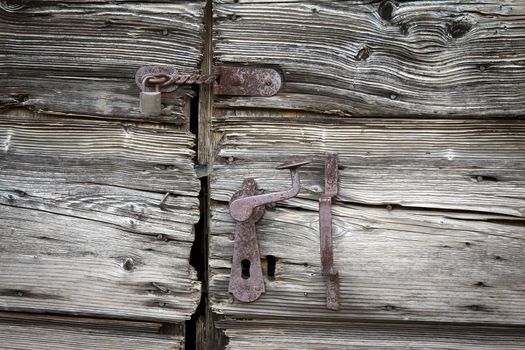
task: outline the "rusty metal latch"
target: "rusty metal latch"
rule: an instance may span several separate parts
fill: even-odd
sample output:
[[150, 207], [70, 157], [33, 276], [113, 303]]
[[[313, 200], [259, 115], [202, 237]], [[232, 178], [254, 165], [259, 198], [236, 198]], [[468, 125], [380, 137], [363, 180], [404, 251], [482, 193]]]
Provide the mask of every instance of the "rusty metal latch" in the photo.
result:
[[263, 194], [258, 190], [256, 181], [252, 178], [246, 178], [243, 183], [242, 189], [236, 192], [232, 197], [230, 203], [230, 214], [236, 222], [234, 248], [229, 288], [229, 292], [237, 299], [242, 302], [252, 302], [258, 299], [265, 290], [264, 280], [262, 271], [255, 224], [264, 216], [266, 207], [280, 201], [294, 197], [299, 193], [300, 187], [299, 167], [309, 163], [309, 161], [288, 161], [278, 166], [277, 169], [289, 169], [291, 174], [291, 188], [285, 191]]
[[220, 66], [215, 69], [215, 76], [217, 77], [213, 89], [215, 95], [228, 96], [252, 96], [269, 97], [277, 94], [281, 87], [282, 81], [280, 74], [274, 69], [269, 68], [247, 67], [238, 67]]
[[214, 73], [210, 75], [196, 74], [182, 74], [178, 73], [175, 67], [170, 65], [154, 65], [150, 66], [143, 66], [138, 69], [135, 75], [135, 82], [141, 91], [140, 98], [140, 102], [141, 112], [147, 116], [157, 116], [161, 114], [161, 93], [174, 92], [180, 85], [209, 84], [213, 84], [213, 91], [215, 95], [226, 96], [239, 96], [268, 97], [277, 94], [282, 85], [282, 80], [281, 76], [275, 69], [244, 66], [237, 67], [223, 66], [216, 67]]
[[340, 310], [340, 280], [338, 271], [334, 269], [332, 230], [332, 219], [331, 208], [332, 198], [338, 194], [338, 162], [337, 153], [329, 152], [326, 154], [325, 167], [325, 192], [319, 197], [319, 216], [320, 238], [321, 268], [325, 280], [327, 289], [326, 296], [326, 305], [328, 309], [335, 310]]

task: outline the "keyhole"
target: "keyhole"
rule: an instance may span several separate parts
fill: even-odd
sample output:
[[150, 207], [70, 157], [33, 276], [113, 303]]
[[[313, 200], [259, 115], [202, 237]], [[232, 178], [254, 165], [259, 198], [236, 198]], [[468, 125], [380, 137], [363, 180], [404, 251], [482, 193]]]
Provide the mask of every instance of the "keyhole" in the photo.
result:
[[241, 261], [242, 272], [241, 274], [242, 278], [246, 280], [246, 279], [250, 278], [250, 269], [251, 263], [249, 260], [245, 259]]
[[268, 278], [270, 281], [274, 281], [275, 279], [276, 262], [277, 260], [275, 256], [271, 255], [267, 255], [266, 257], [267, 263], [267, 274]]

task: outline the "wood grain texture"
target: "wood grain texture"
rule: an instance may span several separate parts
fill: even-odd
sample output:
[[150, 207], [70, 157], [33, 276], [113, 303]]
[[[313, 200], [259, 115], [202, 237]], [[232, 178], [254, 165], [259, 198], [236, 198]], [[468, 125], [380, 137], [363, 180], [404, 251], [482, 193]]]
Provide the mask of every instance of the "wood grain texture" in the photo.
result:
[[[117, 186], [123, 188], [163, 193], [170, 191], [177, 195], [198, 196], [200, 185], [196, 178], [192, 159], [195, 153], [192, 149], [194, 142], [194, 137], [191, 133], [179, 131], [162, 126], [157, 127], [134, 123], [90, 122], [85, 120], [60, 118], [48, 116], [34, 117], [20, 117], [4, 115], [0, 117], [0, 133], [4, 178], [9, 175], [9, 181], [28, 182], [24, 177], [32, 177], [43, 186], [51, 186], [60, 181], [70, 184]], [[49, 172], [49, 176], [42, 176], [42, 172]]]
[[[139, 91], [134, 82], [135, 71], [142, 65], [157, 64], [173, 64], [182, 72], [194, 72], [198, 70], [203, 42], [203, 1], [179, 1], [175, 2], [145, 1], [22, 1], [1, 1], [0, 6], [0, 25], [3, 29], [0, 35], [0, 45], [3, 50], [0, 59], [0, 108], [21, 106], [49, 113], [127, 119], [145, 119], [139, 112]], [[181, 124], [187, 123], [187, 116], [183, 113], [188, 89], [182, 89], [179, 93], [165, 94], [162, 99], [165, 106], [162, 115], [156, 118], [145, 118], [150, 121]]]
[[227, 291], [233, 250], [234, 223], [230, 216], [226, 205], [216, 205], [211, 212], [212, 220], [210, 243], [210, 301], [215, 312], [238, 318], [261, 318], [280, 317], [290, 319], [308, 319], [314, 323], [324, 319], [343, 320], [388, 320], [516, 324], [525, 325], [525, 261], [522, 252], [525, 247], [525, 221], [505, 220], [506, 216], [447, 211], [370, 208], [337, 204], [333, 206], [334, 263], [341, 279], [341, 311], [333, 312], [325, 308], [325, 284], [320, 272], [318, 202], [300, 199], [294, 202], [295, 208], [288, 209], [278, 205], [275, 211], [267, 212], [257, 226], [257, 235], [262, 258], [271, 255], [276, 258], [275, 277], [266, 277], [266, 293], [253, 303], [241, 303], [233, 300]]
[[[211, 166], [213, 159], [213, 150], [211, 141], [213, 137], [212, 128], [213, 104], [213, 87], [210, 85], [199, 85], [198, 128], [198, 164]], [[202, 70], [202, 74], [211, 74], [213, 70], [212, 34], [213, 36], [212, 3], [208, 1], [205, 11], [205, 42], [203, 51]]]
[[119, 332], [150, 333], [151, 334], [164, 334], [165, 324], [154, 322], [136, 321], [109, 319], [55, 315], [49, 315], [29, 313], [13, 312], [0, 312], [0, 323], [6, 323], [13, 324], [17, 323], [24, 324], [32, 324], [36, 325], [40, 324], [53, 325], [66, 325], [72, 327], [83, 327], [93, 329], [112, 329]]
[[204, 316], [199, 317], [196, 324], [197, 329], [196, 334], [196, 350], [224, 350], [226, 345], [227, 340], [222, 329], [217, 328], [217, 323], [221, 320], [221, 316], [214, 313], [209, 307], [209, 303], [207, 300], [206, 303], [207, 309]]
[[394, 349], [485, 350], [501, 349], [510, 350], [522, 350], [525, 346], [525, 334], [521, 328], [466, 327], [458, 326], [379, 324], [375, 323], [371, 324], [355, 323], [351, 324], [331, 323], [311, 323], [272, 321], [252, 322], [248, 321], [240, 322], [231, 321], [224, 322], [221, 326], [226, 328], [226, 333], [229, 337], [229, 343], [227, 349], [232, 350], [255, 349], [275, 349], [292, 350], [315, 349], [322, 350], [329, 349], [390, 350]]
[[285, 83], [282, 92], [271, 98], [240, 98], [220, 99], [218, 106], [230, 106], [300, 109], [340, 115], [369, 116], [509, 116], [523, 116], [525, 101], [525, 4], [519, 0], [471, 0], [458, 2], [454, 0], [398, 1], [305, 1], [215, 0], [215, 54], [217, 64], [251, 64], [277, 66], [282, 69]]
[[[69, 119], [60, 117], [40, 117], [5, 115], [0, 118], [0, 218], [0, 308], [4, 310], [63, 313], [134, 319], [176, 321], [189, 319], [200, 299], [200, 283], [193, 268], [188, 263], [194, 235], [194, 224], [199, 220], [199, 203], [197, 197], [200, 186], [192, 166], [194, 135], [164, 127], [138, 124]], [[161, 207], [160, 202], [166, 192], [173, 193]]]
[[184, 348], [184, 334], [168, 335], [159, 334], [161, 330], [161, 324], [137, 322], [88, 319], [68, 317], [43, 316], [24, 314], [20, 315], [9, 313], [1, 313], [0, 318], [0, 343], [5, 350], [23, 350], [28, 349], [51, 350], [90, 349], [105, 350], [140, 350], [144, 349], [161, 350], [175, 350]]
[[212, 199], [227, 202], [240, 187], [244, 178], [254, 177], [262, 189], [269, 191], [283, 190], [290, 184], [288, 171], [273, 169], [281, 162], [293, 157], [312, 159], [312, 163], [300, 169], [302, 189], [298, 197], [316, 200], [324, 190], [324, 152], [329, 151], [338, 152], [341, 168], [338, 201], [357, 204], [390, 207], [396, 206], [498, 213], [521, 218], [525, 217], [525, 124], [524, 120], [500, 119], [472, 120], [432, 119], [372, 119], [356, 118], [344, 120], [306, 113], [232, 110], [214, 118], [214, 130], [221, 140], [215, 152], [217, 157], [211, 177], [210, 195]]

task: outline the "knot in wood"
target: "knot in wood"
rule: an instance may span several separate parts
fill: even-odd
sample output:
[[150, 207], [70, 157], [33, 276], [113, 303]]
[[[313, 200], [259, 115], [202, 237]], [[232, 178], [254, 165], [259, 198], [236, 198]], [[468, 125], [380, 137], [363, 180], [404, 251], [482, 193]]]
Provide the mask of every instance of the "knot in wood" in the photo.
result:
[[4, 10], [6, 12], [14, 12], [19, 11], [26, 7], [27, 1], [28, 0], [1, 0], [0, 3], [0, 9]]

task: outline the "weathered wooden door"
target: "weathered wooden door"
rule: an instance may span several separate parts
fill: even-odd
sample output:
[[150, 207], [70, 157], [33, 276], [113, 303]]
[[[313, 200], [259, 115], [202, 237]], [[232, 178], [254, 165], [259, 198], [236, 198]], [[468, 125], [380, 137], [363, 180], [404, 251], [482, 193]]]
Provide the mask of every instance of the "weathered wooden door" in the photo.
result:
[[[0, 349], [176, 349], [186, 347], [244, 349], [521, 349], [525, 347], [525, 139], [525, 6], [520, 0], [450, 1], [262, 1], [238, 0], [191, 1], [0, 1]], [[235, 224], [228, 212], [228, 201], [249, 176], [268, 192], [289, 188], [289, 174], [273, 167], [290, 158], [309, 158], [313, 163], [301, 169], [302, 190], [296, 198], [280, 203], [256, 225], [267, 291], [255, 303], [238, 303], [228, 292]], [[163, 96], [162, 116], [147, 119], [140, 113], [134, 75], [138, 66], [170, 63], [182, 72], [211, 72], [214, 65], [251, 65], [277, 68], [283, 75], [283, 89], [274, 97], [213, 97], [210, 87], [184, 88]], [[341, 163], [339, 192], [333, 203], [335, 264], [341, 279], [341, 311], [325, 309], [325, 284], [320, 271], [318, 197], [324, 190], [324, 153], [337, 152]]]
[[[521, 349], [525, 347], [525, 221], [525, 126], [522, 117], [525, 111], [525, 4], [521, 1], [278, 1], [216, 0], [214, 11], [214, 64], [260, 64], [281, 68], [285, 82], [282, 92], [273, 98], [234, 98], [217, 100], [211, 119], [210, 153], [214, 163], [210, 178], [209, 295], [211, 310], [224, 318], [219, 324], [229, 338], [229, 349], [408, 349]], [[289, 173], [273, 168], [284, 160], [296, 157], [313, 159], [311, 165], [300, 168], [302, 188], [298, 197], [280, 204], [257, 224], [258, 241], [267, 270], [266, 293], [254, 303], [239, 303], [227, 293], [233, 246], [233, 221], [228, 214], [228, 201], [246, 177], [252, 177], [267, 192], [289, 188]], [[340, 190], [334, 204], [334, 259], [341, 278], [341, 310], [334, 312], [325, 308], [325, 284], [320, 272], [318, 196], [324, 192], [324, 152], [338, 151], [341, 168]]]
[[[185, 322], [191, 318], [200, 302], [201, 282], [189, 261], [194, 237], [194, 226], [198, 221], [200, 183], [194, 170], [195, 136], [190, 130], [190, 90], [181, 88], [177, 93], [164, 95], [164, 113], [158, 118], [144, 118], [139, 111], [138, 91], [133, 78], [138, 67], [148, 64], [174, 64], [183, 72], [198, 70], [202, 55], [204, 1], [0, 1], [0, 109], [0, 310], [9, 312], [0, 314], [0, 349], [173, 349], [183, 347]], [[163, 206], [159, 205], [166, 193], [170, 193]], [[54, 316], [35, 316], [44, 313]]]

